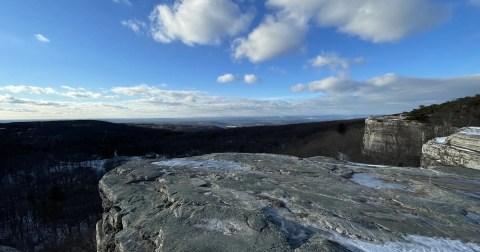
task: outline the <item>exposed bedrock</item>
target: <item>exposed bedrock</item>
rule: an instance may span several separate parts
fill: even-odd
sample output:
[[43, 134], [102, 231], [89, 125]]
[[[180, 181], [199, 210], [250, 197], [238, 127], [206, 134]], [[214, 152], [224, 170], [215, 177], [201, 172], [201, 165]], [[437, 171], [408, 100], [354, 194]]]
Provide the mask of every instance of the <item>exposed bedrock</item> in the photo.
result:
[[439, 136], [445, 136], [453, 133], [455, 129], [447, 125], [443, 126], [439, 125], [431, 125], [416, 121], [406, 120], [404, 116], [399, 115], [393, 116], [376, 116], [370, 117], [365, 120], [365, 132], [363, 142], [363, 153], [373, 161], [404, 166], [419, 166], [422, 150], [422, 145], [432, 138]]
[[447, 137], [439, 137], [429, 141], [423, 145], [422, 152], [422, 167], [438, 166], [437, 165], [461, 167], [476, 169], [480, 170], [480, 127], [467, 127], [459, 130], [458, 132]]
[[472, 169], [427, 169], [378, 166], [344, 162], [322, 157], [303, 159], [283, 155], [225, 153], [178, 159], [151, 161], [134, 161], [110, 171], [101, 180], [99, 185], [105, 213], [97, 225], [97, 251], [104, 251], [373, 251], [387, 251], [421, 249], [436, 249], [440, 251], [480, 251], [480, 172]]

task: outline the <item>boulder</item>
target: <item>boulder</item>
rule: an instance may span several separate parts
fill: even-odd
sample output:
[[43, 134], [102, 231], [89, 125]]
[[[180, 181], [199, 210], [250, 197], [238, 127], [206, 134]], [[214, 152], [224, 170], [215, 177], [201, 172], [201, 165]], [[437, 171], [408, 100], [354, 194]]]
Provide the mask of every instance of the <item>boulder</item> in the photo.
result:
[[130, 162], [111, 171], [102, 178], [99, 185], [104, 211], [102, 219], [97, 223], [97, 251], [373, 251], [380, 251], [436, 249], [440, 251], [480, 251], [480, 172], [475, 170], [427, 169], [378, 166], [346, 162], [324, 157], [302, 159], [284, 155], [223, 153], [178, 159]]

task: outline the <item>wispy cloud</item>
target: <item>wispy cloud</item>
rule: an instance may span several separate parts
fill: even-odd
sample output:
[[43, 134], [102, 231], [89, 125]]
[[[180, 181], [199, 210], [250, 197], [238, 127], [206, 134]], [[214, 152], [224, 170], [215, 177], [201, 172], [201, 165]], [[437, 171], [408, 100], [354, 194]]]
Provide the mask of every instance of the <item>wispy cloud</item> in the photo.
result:
[[62, 93], [63, 96], [74, 98], [77, 99], [97, 99], [104, 98], [104, 96], [100, 93], [93, 92], [87, 91], [68, 91], [70, 92]]
[[305, 84], [300, 83], [295, 85], [294, 85], [289, 89], [293, 92], [300, 92], [305, 90]]
[[315, 68], [322, 68], [326, 67], [333, 73], [337, 75], [345, 75], [349, 71], [351, 64], [358, 64], [364, 62], [364, 58], [358, 57], [351, 59], [341, 57], [335, 52], [322, 52], [314, 58], [308, 61], [310, 65]]
[[41, 34], [34, 34], [35, 39], [40, 42], [45, 43], [49, 43], [50, 41], [50, 39], [45, 36]]
[[112, 0], [114, 3], [123, 4], [130, 6], [132, 5], [131, 1], [129, 0]]
[[0, 86], [0, 91], [6, 91], [14, 93], [18, 93], [25, 92], [35, 94], [53, 94], [57, 92], [52, 88], [48, 87], [27, 86], [25, 85], [7, 85], [5, 86]]
[[185, 101], [190, 102], [195, 100], [198, 96], [202, 94], [202, 92], [196, 91], [172, 90], [166, 90], [158, 87], [145, 84], [140, 85], [125, 87], [115, 87], [110, 90], [115, 94], [130, 96], [136, 96], [160, 99], [164, 101]]
[[145, 32], [147, 29], [147, 24], [144, 22], [134, 19], [130, 20], [125, 20], [121, 21], [121, 25], [128, 28], [137, 34], [141, 34]]

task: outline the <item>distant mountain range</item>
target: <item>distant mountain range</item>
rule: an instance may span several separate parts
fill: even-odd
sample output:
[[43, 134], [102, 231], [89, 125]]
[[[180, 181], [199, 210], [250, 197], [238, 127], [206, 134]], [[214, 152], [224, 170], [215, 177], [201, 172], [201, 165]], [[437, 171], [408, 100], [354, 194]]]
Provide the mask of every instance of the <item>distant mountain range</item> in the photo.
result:
[[[98, 120], [115, 123], [140, 124], [170, 124], [181, 125], [204, 126], [214, 126], [224, 128], [246, 127], [255, 126], [269, 126], [290, 124], [312, 122], [317, 122], [337, 120], [344, 120], [362, 118], [370, 116], [365, 114], [341, 115], [332, 114], [330, 115], [325, 115], [285, 116], [263, 116], [241, 117], [201, 117], [179, 118], [128, 118], [108, 119], [102, 118], [93, 120]], [[19, 122], [50, 121], [64, 120], [65, 119], [45, 120], [40, 119], [38, 120], [0, 120], [0, 123]]]

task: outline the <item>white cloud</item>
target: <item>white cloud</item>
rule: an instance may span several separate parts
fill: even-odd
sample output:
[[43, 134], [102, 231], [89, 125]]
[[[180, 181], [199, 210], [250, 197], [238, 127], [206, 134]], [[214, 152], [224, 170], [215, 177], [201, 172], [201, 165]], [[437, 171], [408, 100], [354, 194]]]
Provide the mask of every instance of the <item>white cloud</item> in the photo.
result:
[[93, 92], [89, 91], [68, 91], [70, 92], [62, 93], [63, 96], [65, 96], [77, 99], [83, 99], [81, 98], [88, 99], [98, 99], [103, 98], [103, 95], [100, 93]]
[[[413, 33], [421, 32], [437, 25], [446, 20], [449, 16], [449, 11], [444, 7], [439, 5], [433, 1], [423, 0], [392, 0], [388, 1], [378, 0], [361, 1], [362, 3], [357, 6], [346, 0], [342, 0], [343, 4], [333, 3], [323, 8], [317, 18], [320, 25], [325, 26], [335, 26], [342, 32], [358, 36], [362, 39], [377, 42], [395, 41]], [[335, 15], [340, 12], [344, 14]]]
[[256, 75], [252, 74], [246, 74], [244, 77], [244, 82], [248, 84], [253, 84], [257, 82], [258, 81], [258, 77]]
[[130, 96], [155, 97], [167, 101], [194, 101], [196, 97], [202, 93], [198, 91], [181, 91], [183, 90], [177, 91], [167, 90], [161, 89], [157, 87], [145, 84], [133, 86], [127, 87], [116, 87], [111, 89], [112, 93], [119, 94]]
[[62, 88], [70, 91], [75, 91], [78, 89], [70, 86], [65, 85], [61, 85], [63, 86], [59, 86]]
[[34, 86], [16, 85], [8, 85], [6, 86], [0, 86], [0, 91], [6, 91], [14, 93], [19, 93], [24, 92], [34, 94], [53, 94], [57, 92], [52, 88], [48, 87], [47, 88]]
[[41, 34], [34, 34], [35, 39], [40, 42], [47, 43], [51, 42], [50, 41], [50, 39]]
[[290, 88], [292, 92], [300, 92], [305, 90], [305, 85], [300, 83], [298, 84], [297, 84], [293, 86]]
[[273, 11], [274, 15], [267, 15], [264, 21], [247, 36], [235, 40], [232, 47], [233, 55], [236, 59], [247, 58], [252, 62], [259, 62], [271, 59], [276, 57], [301, 51], [304, 45], [306, 35], [310, 28], [310, 24], [314, 21], [321, 27], [333, 27], [341, 32], [360, 37], [361, 39], [378, 43], [398, 40], [414, 33], [421, 32], [440, 24], [449, 17], [449, 9], [432, 0], [358, 0], [354, 1], [348, 0], [300, 0], [296, 1], [286, 0], [268, 0], [265, 5]]
[[320, 67], [318, 68], [325, 67], [329, 67], [332, 69], [336, 69], [341, 68], [339, 69], [345, 70], [349, 68], [349, 60], [344, 58], [339, 57], [336, 53], [321, 53], [321, 54], [317, 56], [313, 59], [309, 61], [313, 67]]
[[292, 16], [309, 16], [316, 20], [319, 25], [325, 27], [335, 27], [340, 31], [349, 34], [357, 36], [365, 40], [376, 42], [396, 41], [413, 33], [424, 31], [441, 23], [449, 17], [449, 9], [435, 1], [431, 0], [356, 0], [358, 1], [344, 0], [329, 1], [323, 0], [300, 0], [295, 2], [286, 0], [268, 0], [267, 4], [274, 7], [281, 8]]
[[132, 5], [131, 1], [129, 0], [112, 0], [114, 3], [123, 4], [130, 6]]
[[[207, 93], [196, 91], [164, 90], [159, 87], [145, 84], [127, 87], [118, 87], [101, 94], [105, 96], [116, 93], [123, 95], [117, 100], [104, 100], [94, 101], [70, 98], [70, 101], [59, 102], [57, 101], [15, 97], [9, 94], [0, 94], [0, 117], [4, 120], [14, 119], [83, 118], [179, 117], [220, 116], [257, 116], [280, 115], [363, 114], [388, 114], [411, 110], [422, 104], [440, 103], [449, 100], [470, 95], [480, 94], [480, 75], [476, 75], [445, 78], [419, 78], [390, 74], [386, 74], [365, 80], [355, 80], [339, 77], [332, 77], [305, 84], [301, 83], [292, 87], [292, 91], [312, 90], [321, 92], [319, 96], [307, 99], [256, 99], [215, 96]], [[71, 92], [67, 87], [80, 92], [80, 88], [64, 86], [65, 90]]]
[[309, 90], [312, 91], [337, 92], [347, 92], [354, 91], [357, 89], [358, 83], [354, 81], [345, 78], [339, 77], [329, 77], [324, 79], [311, 82], [308, 85]]
[[221, 83], [225, 83], [232, 82], [236, 80], [236, 77], [232, 74], [229, 73], [222, 75], [217, 78], [217, 82]]
[[384, 86], [392, 83], [396, 81], [401, 77], [393, 73], [388, 73], [384, 75], [372, 78], [366, 82], [375, 86]]
[[259, 62], [271, 59], [280, 56], [300, 52], [308, 29], [306, 24], [292, 20], [271, 16], [267, 16], [263, 22], [249, 34], [247, 38], [239, 38], [235, 40], [232, 46], [233, 50], [233, 55], [235, 59], [247, 58], [252, 62]]
[[137, 34], [140, 34], [147, 30], [147, 26], [146, 23], [135, 19], [131, 19], [133, 20], [125, 20], [121, 21], [121, 25], [128, 28]]
[[152, 23], [151, 30], [152, 37], [157, 41], [164, 43], [170, 43], [176, 40], [179, 40], [188, 45], [201, 44], [199, 45], [214, 44], [219, 44], [223, 38], [234, 36], [246, 30], [253, 19], [253, 13], [243, 13], [238, 5], [230, 0], [176, 0], [172, 6], [165, 4], [157, 5], [151, 14], [150, 19]]

